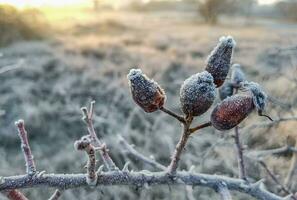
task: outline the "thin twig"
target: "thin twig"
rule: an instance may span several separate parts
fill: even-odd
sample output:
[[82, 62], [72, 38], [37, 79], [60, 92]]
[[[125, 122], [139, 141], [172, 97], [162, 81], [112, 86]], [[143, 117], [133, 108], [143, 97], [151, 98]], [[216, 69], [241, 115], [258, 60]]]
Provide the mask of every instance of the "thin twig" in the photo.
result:
[[178, 167], [178, 164], [182, 153], [185, 148], [187, 141], [190, 135], [189, 128], [189, 127], [191, 123], [193, 118], [191, 116], [191, 119], [187, 120], [185, 124], [183, 124], [183, 131], [179, 140], [178, 144], [177, 144], [174, 152], [172, 156], [171, 161], [168, 167], [168, 173], [172, 175], [174, 175]]
[[288, 195], [292, 195], [292, 199], [297, 200], [297, 198], [295, 198], [293, 194], [286, 186], [282, 184], [274, 174], [268, 167], [265, 162], [264, 162], [261, 160], [258, 161], [260, 165], [264, 168], [267, 173], [272, 179], [281, 189], [283, 191]]
[[222, 184], [219, 184], [217, 191], [220, 195], [221, 199], [222, 200], [232, 200], [232, 197], [228, 188], [225, 183], [220, 183]]
[[4, 195], [10, 200], [27, 200], [29, 199], [25, 197], [19, 190], [15, 189], [11, 190], [7, 191], [9, 192], [3, 192]]
[[257, 150], [248, 152], [247, 155], [249, 157], [256, 157], [258, 158], [267, 156], [272, 155], [276, 155], [284, 153], [288, 153], [292, 152], [293, 153], [297, 153], [297, 148], [295, 147], [289, 146], [285, 146], [283, 147], [278, 148], [274, 149], [262, 150]]
[[144, 162], [145, 163], [149, 164], [157, 169], [162, 170], [166, 170], [166, 166], [163, 165], [154, 160], [147, 157], [143, 155], [134, 149], [121, 135], [118, 135], [119, 140], [120, 142], [128, 152], [136, 158]]
[[190, 134], [192, 134], [198, 130], [208, 127], [212, 125], [211, 122], [206, 122], [206, 123], [199, 125], [193, 128], [190, 128], [189, 130]]
[[95, 147], [100, 149], [100, 154], [107, 169], [112, 171], [114, 170], [118, 170], [118, 169], [111, 157], [109, 155], [108, 150], [105, 144], [102, 142], [100, 140], [97, 136], [96, 131], [95, 131], [92, 118], [94, 114], [94, 107], [95, 101], [92, 101], [91, 104], [89, 112], [86, 107], [82, 107], [81, 109], [83, 114], [83, 120], [86, 122], [88, 131], [92, 139], [92, 141], [94, 141], [96, 146]]
[[62, 191], [58, 189], [56, 189], [52, 196], [47, 200], [57, 200], [61, 197], [62, 193]]
[[175, 118], [182, 123], [185, 123], [186, 121], [184, 117], [177, 114], [164, 107], [161, 107], [160, 110], [169, 115]]
[[287, 117], [276, 119], [275, 119], [272, 121], [265, 122], [254, 124], [247, 126], [244, 127], [242, 131], [247, 132], [251, 131], [252, 129], [259, 128], [264, 128], [268, 127], [268, 128], [274, 125], [276, 125], [282, 122], [291, 121], [295, 121], [297, 120], [297, 116], [292, 116], [294, 117]]
[[[242, 193], [245, 193], [260, 200], [283, 200], [283, 198], [267, 191], [264, 187], [260, 187], [259, 184], [250, 184], [240, 179], [226, 177], [224, 176], [184, 172], [177, 172], [174, 179], [169, 176], [167, 172], [133, 172], [112, 171], [100, 173], [96, 186], [111, 185], [146, 185], [144, 184], [153, 185], [189, 185], [207, 187], [216, 190], [218, 186], [218, 183], [225, 183], [229, 190], [238, 191]], [[75, 188], [88, 186], [85, 174], [44, 174], [41, 176], [30, 176], [24, 175], [4, 177], [4, 181], [0, 186], [0, 192], [6, 190], [26, 188], [31, 188], [40, 186], [47, 187], [51, 187], [65, 189]]]
[[[293, 177], [297, 175], [297, 151], [295, 151], [291, 160], [291, 162], [289, 170], [287, 174], [287, 176], [285, 180], [285, 185], [289, 186], [287, 187], [291, 187], [294, 185], [292, 185], [295, 179], [293, 179], [295, 178]], [[295, 147], [294, 149], [297, 149], [297, 143]]]
[[242, 145], [240, 139], [240, 135], [238, 130], [238, 126], [237, 125], [234, 129], [234, 133], [235, 133], [234, 137], [236, 146], [238, 160], [239, 176], [242, 179], [246, 181], [247, 181], [246, 171], [245, 166], [243, 155], [243, 150]]
[[24, 120], [19, 120], [15, 122], [16, 127], [17, 126], [20, 139], [21, 139], [21, 146], [25, 159], [26, 167], [26, 171], [28, 175], [32, 175], [36, 173], [36, 168], [30, 146], [28, 140], [28, 136], [26, 131], [25, 128]]
[[90, 185], [96, 185], [97, 180], [96, 167], [96, 163], [95, 150], [92, 144], [91, 145], [91, 140], [89, 136], [89, 135], [87, 136], [83, 136], [80, 140], [76, 141], [74, 145], [77, 150], [85, 151], [87, 153], [88, 157], [88, 161], [86, 166], [87, 170], [87, 183]]
[[14, 70], [20, 68], [24, 62], [24, 60], [21, 60], [16, 63], [4, 66], [0, 68], [0, 74], [6, 73], [6, 72]]

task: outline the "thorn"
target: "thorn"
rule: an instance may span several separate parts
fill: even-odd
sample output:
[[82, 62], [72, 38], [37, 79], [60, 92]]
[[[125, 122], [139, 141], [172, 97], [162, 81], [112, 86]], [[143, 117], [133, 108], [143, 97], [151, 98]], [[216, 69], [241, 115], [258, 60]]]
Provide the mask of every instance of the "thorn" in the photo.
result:
[[37, 172], [35, 176], [38, 178], [42, 177], [46, 172], [44, 169], [43, 171], [39, 172]]
[[190, 173], [193, 173], [195, 168], [195, 167], [196, 166], [192, 165], [189, 170]]
[[105, 165], [101, 165], [96, 172], [97, 175], [100, 175], [102, 173], [104, 166]]
[[262, 183], [266, 180], [265, 179], [261, 179], [256, 182], [251, 184], [252, 186], [253, 187], [260, 188], [264, 186], [264, 183]]
[[2, 177], [0, 177], [0, 185], [4, 184], [5, 183], [5, 179]]
[[129, 172], [129, 169], [128, 169], [130, 162], [128, 162], [130, 161], [126, 162], [122, 170], [124, 172]]

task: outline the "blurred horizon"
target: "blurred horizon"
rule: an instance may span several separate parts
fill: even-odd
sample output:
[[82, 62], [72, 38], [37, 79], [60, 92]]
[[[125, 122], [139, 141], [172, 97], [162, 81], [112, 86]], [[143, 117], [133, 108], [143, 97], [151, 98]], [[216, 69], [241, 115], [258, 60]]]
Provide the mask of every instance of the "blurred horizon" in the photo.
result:
[[[85, 7], [92, 6], [92, 5], [94, 1], [92, 0], [86, 1], [88, 0], [25, 0], [27, 1], [19, 0], [0, 0], [0, 4], [6, 4], [14, 6], [20, 8], [30, 8], [34, 7], [38, 8], [47, 7], [63, 7], [76, 6]], [[117, 8], [129, 3], [134, 2], [138, 2], [134, 0], [100, 0], [98, 2], [113, 6], [115, 8]], [[259, 5], [270, 5], [281, 1], [283, 0], [256, 0]], [[140, 3], [145, 3], [143, 4], [149, 3], [155, 1], [183, 1], [181, 0], [139, 0]]]

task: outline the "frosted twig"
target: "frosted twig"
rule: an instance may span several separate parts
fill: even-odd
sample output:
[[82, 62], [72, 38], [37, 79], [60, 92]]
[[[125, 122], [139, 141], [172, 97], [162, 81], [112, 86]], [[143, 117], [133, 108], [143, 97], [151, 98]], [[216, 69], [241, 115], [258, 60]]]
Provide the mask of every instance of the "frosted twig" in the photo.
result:
[[192, 134], [198, 130], [211, 126], [211, 122], [206, 122], [206, 123], [199, 125], [193, 128], [190, 128], [189, 130], [190, 134]]
[[285, 146], [283, 147], [278, 148], [274, 149], [262, 150], [257, 150], [248, 152], [247, 155], [249, 157], [258, 157], [256, 158], [264, 157], [270, 155], [275, 155], [284, 153], [288, 153], [292, 152], [293, 153], [297, 153], [297, 148], [295, 147], [289, 146]]
[[[257, 184], [250, 184], [240, 179], [227, 177], [223, 176], [194, 173], [184, 172], [176, 172], [174, 180], [170, 175], [169, 177], [167, 172], [152, 172], [147, 174], [140, 172], [131, 172], [112, 171], [100, 173], [96, 186], [121, 185], [128, 185], [132, 186], [137, 185], [178, 185], [184, 184], [189, 185], [207, 187], [216, 190], [218, 186], [218, 184], [224, 182], [229, 190], [236, 191], [247, 194], [259, 200], [284, 200], [283, 197], [278, 196], [268, 191], [263, 187], [261, 187]], [[32, 188], [40, 186], [47, 187], [51, 187], [65, 189], [75, 188], [88, 186], [85, 174], [43, 174], [43, 176], [31, 176], [23, 175], [4, 177], [4, 183], [0, 184], [0, 192], [7, 190], [26, 188]]]
[[293, 194], [287, 187], [282, 184], [274, 174], [268, 167], [265, 162], [264, 162], [260, 160], [258, 160], [259, 164], [264, 168], [267, 173], [278, 186], [280, 186], [281, 190], [285, 192], [286, 194], [291, 195], [292, 195], [292, 199], [297, 200], [297, 198], [295, 198]]
[[52, 196], [47, 200], [57, 200], [61, 197], [62, 193], [62, 191], [58, 189], [56, 189]]
[[236, 148], [238, 160], [239, 175], [243, 180], [247, 181], [245, 165], [243, 155], [243, 150], [242, 145], [240, 139], [239, 130], [238, 132], [238, 127], [237, 125], [234, 129], [235, 134], [234, 136]]
[[[297, 174], [297, 151], [295, 151], [291, 160], [291, 162], [289, 170], [287, 174], [287, 176], [285, 180], [285, 186], [286, 184], [289, 188], [290, 187], [294, 180], [294, 176], [296, 176]], [[294, 148], [295, 150], [297, 147], [297, 143]]]
[[178, 144], [177, 144], [174, 152], [171, 158], [171, 161], [169, 165], [167, 170], [170, 175], [174, 175], [175, 174], [178, 167], [178, 163], [180, 159], [182, 153], [185, 148], [187, 141], [190, 135], [189, 128], [191, 123], [193, 119], [191, 116], [190, 119], [187, 119], [185, 124], [183, 124], [183, 131], [179, 140]]
[[136, 158], [144, 162], [145, 163], [149, 164], [157, 169], [162, 170], [166, 170], [166, 167], [163, 165], [154, 160], [147, 157], [135, 150], [121, 135], [118, 135], [119, 140], [120, 142], [128, 152]]
[[109, 155], [108, 150], [105, 144], [101, 142], [99, 138], [98, 138], [93, 125], [93, 121], [92, 119], [94, 112], [94, 107], [95, 101], [92, 101], [90, 106], [90, 110], [88, 111], [89, 110], [85, 107], [83, 107], [81, 108], [83, 116], [82, 120], [83, 119], [86, 122], [88, 131], [90, 136], [91, 136], [92, 141], [95, 142], [95, 147], [101, 149], [100, 154], [104, 162], [105, 166], [108, 170], [118, 170], [117, 166], [115, 164], [112, 159]]
[[87, 178], [86, 180], [89, 185], [96, 185], [97, 180], [96, 167], [96, 163], [95, 150], [92, 144], [91, 145], [91, 140], [89, 136], [83, 136], [82, 138], [74, 143], [74, 145], [77, 151], [78, 150], [84, 151], [87, 153], [88, 157], [88, 161], [86, 166], [87, 170]]
[[292, 116], [294, 117], [287, 117], [276, 119], [275, 119], [272, 121], [265, 122], [249, 125], [244, 127], [243, 130], [245, 132], [247, 132], [253, 129], [258, 128], [263, 128], [270, 127], [274, 125], [276, 125], [282, 122], [291, 121], [295, 121], [297, 120], [297, 116]]
[[2, 193], [10, 200], [27, 200], [29, 199], [25, 197], [19, 190], [15, 189], [11, 190]]
[[228, 188], [225, 183], [222, 183], [218, 185], [217, 192], [220, 194], [221, 200], [232, 200], [232, 197], [228, 189]]
[[17, 126], [19, 135], [21, 142], [21, 147], [24, 154], [26, 166], [26, 171], [28, 175], [34, 175], [36, 172], [36, 168], [30, 146], [28, 140], [28, 138], [27, 133], [25, 129], [25, 125], [23, 120], [19, 120], [15, 122], [16, 127]]
[[0, 74], [6, 73], [6, 72], [14, 70], [21, 67], [21, 66], [24, 62], [24, 60], [21, 60], [16, 63], [4, 66], [0, 68]]
[[182, 123], [185, 123], [186, 121], [183, 116], [181, 116], [175, 113], [164, 107], [161, 107], [160, 110], [169, 115], [175, 118]]

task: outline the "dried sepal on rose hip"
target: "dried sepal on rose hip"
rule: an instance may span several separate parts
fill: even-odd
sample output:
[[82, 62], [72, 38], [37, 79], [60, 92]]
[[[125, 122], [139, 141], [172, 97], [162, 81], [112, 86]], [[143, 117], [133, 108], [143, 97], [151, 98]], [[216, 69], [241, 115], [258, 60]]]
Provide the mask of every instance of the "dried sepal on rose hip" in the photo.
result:
[[193, 75], [184, 81], [183, 85], [181, 86], [180, 93], [180, 99], [182, 111], [188, 116], [198, 116], [206, 112], [211, 106], [215, 98], [216, 93], [212, 75], [209, 72], [205, 71], [204, 72], [198, 73]]
[[265, 109], [266, 106], [267, 96], [266, 94], [258, 83], [252, 82], [245, 82], [243, 85], [244, 89], [248, 89], [250, 92], [253, 98], [253, 102], [258, 112], [259, 117], [260, 116], [264, 116], [273, 121], [272, 118], [264, 114], [263, 113]]
[[252, 112], [254, 108], [253, 97], [250, 95], [242, 95], [238, 94], [233, 96], [232, 96], [225, 99], [219, 104], [215, 107], [211, 114], [211, 125], [218, 130], [228, 130], [233, 128], [239, 124], [241, 122]]
[[242, 70], [240, 65], [238, 64], [234, 64], [232, 65], [231, 76], [231, 82], [232, 82], [234, 87], [239, 88], [241, 87], [242, 86], [240, 85], [246, 81], [244, 73]]
[[221, 100], [223, 100], [228, 97], [233, 95], [234, 88], [232, 83], [230, 81], [226, 81], [219, 89], [219, 96]]
[[131, 69], [128, 75], [127, 76], [129, 83], [130, 89], [133, 99], [144, 111], [149, 113], [155, 111], [159, 109], [164, 105], [166, 97], [164, 90], [160, 87], [158, 83], [153, 80], [149, 79], [140, 69]]
[[206, 64], [206, 71], [207, 71], [213, 76], [216, 87], [220, 87], [224, 82], [226, 78], [230, 68], [232, 58], [233, 50], [236, 44], [234, 40], [231, 36], [227, 36], [227, 37], [224, 36], [219, 39], [219, 43], [217, 45], [210, 54], [207, 59]]

